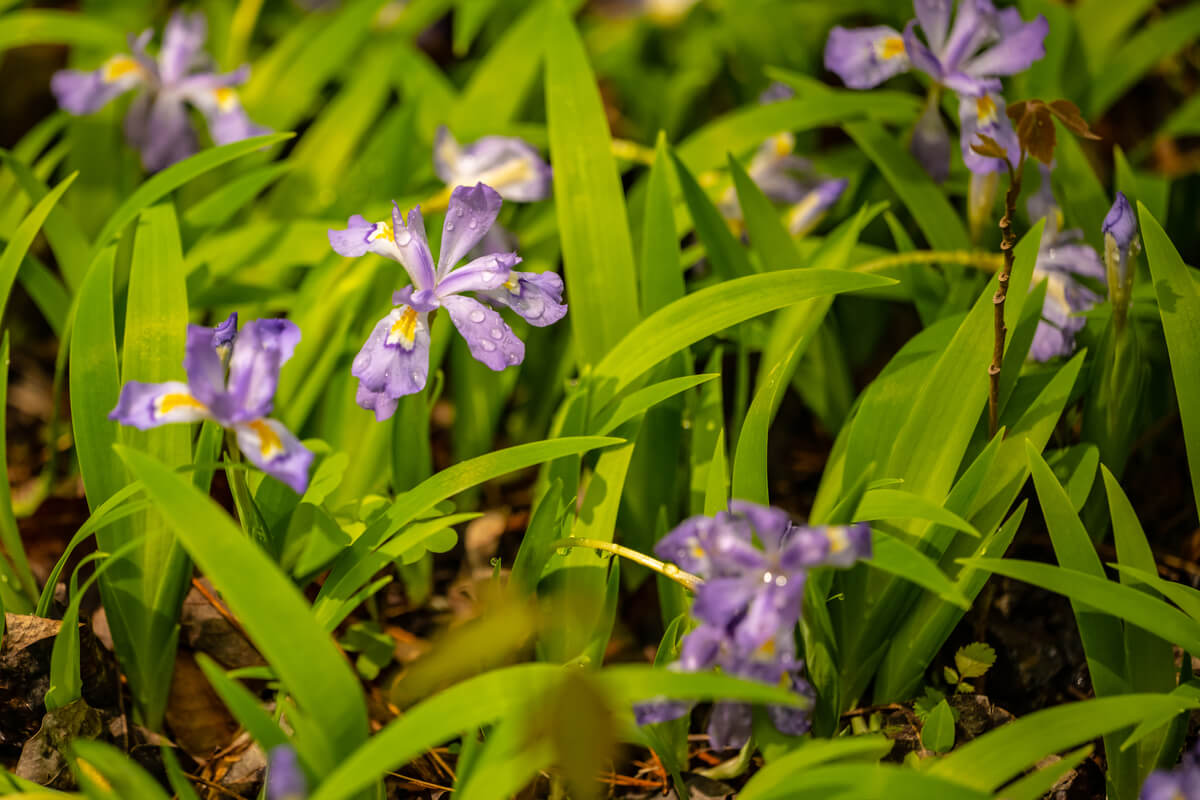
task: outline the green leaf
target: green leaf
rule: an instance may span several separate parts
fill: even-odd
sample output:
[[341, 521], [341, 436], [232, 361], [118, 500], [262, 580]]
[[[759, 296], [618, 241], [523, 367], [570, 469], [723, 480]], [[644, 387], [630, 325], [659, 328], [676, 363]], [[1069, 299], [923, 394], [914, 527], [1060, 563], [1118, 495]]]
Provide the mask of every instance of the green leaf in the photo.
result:
[[[1200, 33], [1200, 6], [1185, 6], [1164, 14], [1144, 25], [1112, 52], [1103, 54], [1101, 70], [1091, 82], [1090, 115], [1099, 118], [1129, 89], [1154, 66], [1196, 40]], [[1106, 11], [1100, 14], [1100, 18], [1109, 16], [1111, 12]], [[1085, 29], [1091, 25], [1090, 21], [1080, 27]]]
[[57, 203], [79, 173], [72, 173], [39, 201], [16, 229], [0, 256], [0, 314], [4, 312], [19, 269], [31, 245]]
[[228, 221], [265, 189], [293, 168], [294, 163], [291, 160], [251, 170], [224, 184], [204, 198], [190, 207], [183, 215], [183, 221], [189, 226], [200, 228], [213, 228], [221, 226]]
[[1200, 504], [1200, 362], [1193, 358], [1195, 343], [1200, 341], [1200, 298], [1190, 269], [1185, 264], [1158, 222], [1143, 204], [1138, 203], [1143, 240], [1156, 295], [1171, 366], [1171, 370], [1182, 423], [1194, 496]]
[[750, 241], [763, 260], [764, 266], [769, 270], [779, 270], [791, 268], [801, 264], [802, 258], [792, 238], [782, 223], [774, 206], [737, 160], [730, 155], [728, 160], [729, 168], [733, 178], [739, 204]]
[[0, 52], [11, 48], [39, 44], [66, 44], [93, 48], [106, 52], [120, 52], [127, 49], [126, 31], [97, 14], [72, 13], [54, 10], [26, 10], [3, 15], [3, 24], [0, 28]]
[[[39, 594], [36, 581], [30, 568], [13, 509], [10, 483], [7, 473], [0, 481], [0, 544], [3, 548], [0, 558], [0, 574], [5, 585], [0, 588], [0, 597], [4, 602], [0, 613], [30, 613]], [[4, 381], [0, 389], [0, 431], [6, 431], [7, 413], [8, 369], [10, 354], [10, 336], [6, 329], [0, 349], [0, 380]], [[0, 463], [7, 463], [7, 435], [0, 435]]]
[[983, 642], [973, 642], [958, 649], [955, 654], [955, 664], [961, 678], [968, 679], [982, 677], [994, 665], [997, 655], [991, 646]]
[[969, 249], [971, 240], [958, 214], [949, 203], [945, 194], [893, 135], [876, 122], [862, 121], [842, 124], [843, 129], [873, 162], [912, 214], [925, 237], [934, 249], [943, 250]]
[[197, 663], [212, 687], [237, 721], [266, 752], [286, 743], [288, 739], [280, 727], [271, 717], [254, 694], [228, 675], [225, 670], [203, 653], [196, 653]]
[[[116, 800], [120, 798], [138, 798], [142, 800], [167, 800], [167, 796], [153, 778], [117, 748], [102, 742], [77, 737], [69, 743], [68, 751], [72, 757], [77, 780], [88, 796], [94, 800]], [[103, 785], [98, 778], [103, 778]]]
[[974, 739], [929, 767], [928, 774], [991, 793], [1047, 756], [1117, 730], [1159, 713], [1200, 707], [1200, 701], [1162, 695], [1136, 694], [1070, 703], [1035, 712]]
[[909, 492], [886, 488], [872, 490], [866, 493], [853, 516], [855, 520], [867, 522], [890, 519], [916, 519], [927, 520], [978, 538], [982, 535], [970, 522], [941, 506]]
[[883, 735], [870, 734], [845, 738], [827, 739], [811, 739], [795, 750], [766, 764], [753, 775], [738, 795], [741, 800], [757, 800], [793, 783], [795, 779], [817, 766], [830, 762], [853, 761], [877, 761], [888, 754], [894, 743]]
[[[985, 559], [965, 559], [965, 564], [1033, 584], [1052, 592], [1066, 596], [1092, 612], [1127, 621], [1191, 652], [1200, 652], [1200, 624], [1163, 601], [1136, 589], [1066, 568], [1014, 559]], [[1120, 663], [1106, 666], [1106, 671], [1119, 671]], [[1122, 643], [1119, 637], [1116, 642], [1117, 653], [1122, 655]], [[1094, 647], [1089, 650], [1089, 666], [1096, 652]], [[1100, 671], [1093, 667], [1093, 682]]]
[[623, 337], [596, 366], [595, 375], [602, 383], [602, 389], [614, 394], [630, 384], [665, 358], [710, 335], [752, 318], [803, 300], [834, 294], [890, 285], [895, 281], [865, 274], [830, 270], [801, 269], [759, 274], [724, 282], [692, 293], [655, 312], [638, 324]]
[[277, 133], [247, 139], [202, 151], [153, 175], [128, 196], [107, 221], [93, 243], [92, 250], [93, 257], [146, 208], [193, 179], [226, 163], [261, 149], [293, 137], [292, 133]]
[[656, 405], [690, 389], [720, 377], [719, 373], [690, 375], [664, 380], [630, 393], [617, 400], [599, 414], [597, 421], [590, 426], [597, 435], [608, 435], [614, 432], [618, 427]]
[[938, 568], [937, 564], [907, 543], [895, 537], [873, 532], [873, 556], [865, 563], [923, 587], [948, 602], [967, 610], [971, 606], [958, 587]]
[[1005, 800], [1042, 800], [1058, 782], [1074, 769], [1093, 752], [1094, 748], [1091, 744], [1064, 755], [1061, 759], [1036, 770], [1004, 787], [1003, 791]]
[[548, 5], [545, 25], [546, 67], [545, 90], [551, 160], [554, 165], [554, 193], [571, 314], [570, 318], [580, 366], [598, 363], [638, 321], [637, 278], [622, 189], [612, 152], [611, 137], [594, 76], [576, 28], [560, 4]]
[[947, 701], [943, 699], [927, 715], [921, 730], [921, 740], [926, 748], [936, 753], [944, 753], [953, 748], [955, 740], [955, 721], [953, 712]]
[[[52, 250], [60, 270], [72, 289], [77, 289], [88, 266], [89, 245], [85, 235], [68, 211], [56, 206], [51, 209], [43, 224], [43, 231]], [[48, 188], [26, 164], [5, 151], [0, 150], [0, 154], [31, 202], [36, 203], [44, 199], [49, 192]]]
[[696, 235], [704, 245], [706, 253], [717, 275], [725, 280], [754, 274], [754, 269], [742, 245], [734, 237], [723, 217], [681, 160], [672, 152], [672, 157], [684, 199], [693, 221]]
[[262, 652], [302, 712], [314, 722], [313, 729], [322, 741], [323, 763], [310, 764], [320, 775], [331, 770], [367, 738], [367, 719], [359, 684], [351, 668], [313, 618], [303, 596], [260, 547], [250, 541], [217, 504], [197, 491], [185, 477], [179, 476], [148, 455], [118, 445], [118, 453], [166, 517], [185, 548], [220, 593], [257, 648]]

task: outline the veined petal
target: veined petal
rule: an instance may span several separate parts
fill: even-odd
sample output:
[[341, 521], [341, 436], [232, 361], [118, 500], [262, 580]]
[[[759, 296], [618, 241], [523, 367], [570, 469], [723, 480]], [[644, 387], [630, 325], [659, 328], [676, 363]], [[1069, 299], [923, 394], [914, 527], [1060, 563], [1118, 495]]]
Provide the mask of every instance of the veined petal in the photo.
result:
[[780, 566], [787, 571], [795, 571], [825, 564], [828, 560], [830, 549], [830, 541], [822, 530], [806, 526], [793, 526], [786, 536], [780, 555]]
[[908, 70], [911, 66], [906, 50], [905, 40], [897, 30], [886, 26], [877, 26], [855, 29], [847, 29], [837, 25], [829, 34], [824, 53], [824, 66], [839, 76], [848, 87], [856, 89], [869, 89], [896, 75]]
[[372, 391], [360, 382], [356, 389], [356, 404], [366, 410], [373, 411], [377, 421], [383, 421], [393, 416], [398, 407], [399, 399], [390, 397], [382, 391]]
[[469, 291], [482, 292], [499, 289], [513, 279], [512, 268], [522, 260], [514, 253], [494, 253], [475, 259], [459, 269], [451, 271], [437, 286], [437, 294], [441, 296], [464, 293]]
[[693, 672], [706, 669], [716, 664], [720, 655], [722, 646], [726, 641], [726, 637], [722, 629], [709, 625], [702, 624], [687, 634], [681, 643], [680, 656], [680, 667], [686, 672]]
[[206, 93], [212, 100], [198, 106], [206, 118], [211, 136], [216, 145], [222, 145], [270, 133], [272, 129], [252, 122], [241, 104], [236, 90], [229, 87], [218, 87]]
[[943, 71], [949, 73], [960, 71], [962, 63], [976, 52], [987, 41], [996, 35], [996, 12], [991, 0], [960, 0], [953, 25], [944, 47], [936, 52]]
[[714, 705], [708, 728], [708, 733], [711, 747], [715, 750], [734, 749], [743, 747], [750, 737], [752, 730], [752, 706], [746, 703], [723, 701]]
[[1120, 249], [1127, 250], [1132, 244], [1137, 236], [1138, 230], [1136, 217], [1125, 195], [1118, 191], [1114, 202], [1102, 224], [1102, 234], [1111, 235]]
[[744, 613], [762, 584], [760, 580], [740, 576], [710, 578], [696, 588], [691, 614], [709, 625], [723, 629]]
[[753, 528], [755, 533], [768, 552], [773, 552], [778, 550], [787, 531], [792, 525], [787, 513], [783, 510], [746, 501], [733, 499], [729, 503], [729, 511], [748, 520]]
[[445, 280], [453, 268], [481, 240], [498, 216], [502, 203], [501, 197], [494, 189], [482, 183], [478, 183], [471, 187], [459, 186], [452, 191], [446, 212], [437, 270], [437, 280]]
[[264, 417], [271, 412], [281, 366], [291, 357], [301, 337], [299, 328], [292, 321], [281, 319], [261, 319], [252, 321], [244, 326], [234, 346], [230, 361], [226, 400], [228, 407], [218, 410], [214, 406], [214, 412], [221, 416], [223, 411], [231, 420], [240, 421]]
[[686, 571], [707, 579], [712, 573], [711, 532], [714, 525], [712, 518], [702, 515], [695, 515], [684, 520], [655, 544], [654, 551], [659, 558], [674, 563]]
[[207, 35], [207, 24], [203, 13], [198, 11], [190, 14], [177, 10], [170, 18], [165, 27], [162, 46], [158, 58], [159, 71], [162, 82], [167, 85], [173, 84], [185, 75], [197, 59]]
[[498, 290], [478, 292], [479, 296], [491, 302], [509, 307], [532, 325], [542, 327], [550, 325], [562, 319], [567, 312], [567, 305], [562, 302], [563, 282], [560, 276], [553, 272], [534, 273], [513, 271], [508, 281]]
[[408, 212], [406, 223], [397, 204], [393, 202], [392, 224], [394, 229], [394, 243], [397, 249], [400, 263], [404, 266], [416, 288], [422, 290], [433, 289], [436, 284], [436, 277], [423, 219], [419, 205]]
[[395, 410], [383, 404], [384, 416], [379, 416], [381, 409], [378, 392], [393, 400], [423, 390], [427, 380], [430, 342], [427, 314], [416, 311], [406, 305], [394, 309], [377, 324], [352, 364], [351, 374], [360, 380], [360, 389], [357, 396], [360, 406], [376, 411], [378, 418], [383, 419]]
[[143, 430], [170, 423], [198, 421], [210, 417], [208, 409], [191, 394], [187, 384], [179, 381], [152, 384], [129, 380], [123, 387], [116, 406], [107, 418], [111, 420]]
[[525, 354], [525, 347], [497, 312], [470, 298], [459, 295], [451, 295], [442, 298], [442, 305], [449, 313], [452, 321], [468, 344], [472, 356], [492, 370], [499, 371], [522, 362]]
[[216, 328], [189, 324], [187, 330], [185, 353], [183, 367], [188, 377], [188, 385], [193, 396], [206, 406], [212, 406], [217, 397], [225, 391], [225, 366], [216, 346]]
[[157, 172], [194, 154], [198, 149], [186, 108], [178, 96], [160, 93], [152, 96], [147, 94], [139, 96], [131, 106], [125, 120], [125, 132], [130, 144], [140, 151], [142, 165], [147, 172]]
[[953, 0], [914, 0], [914, 8], [917, 20], [930, 47], [935, 52], [943, 50], [950, 22]]
[[117, 55], [110, 58], [98, 68], [92, 71], [60, 70], [51, 77], [51, 87], [60, 108], [74, 115], [93, 114], [119, 95], [145, 83], [147, 79], [147, 73], [138, 60], [128, 55]]
[[753, 650], [772, 640], [780, 629], [790, 629], [799, 620], [805, 582], [805, 572], [779, 573], [764, 572], [761, 585], [754, 594], [743, 618], [739, 620], [734, 628], [734, 639], [741, 650]]
[[300, 495], [308, 488], [309, 472], [314, 456], [281, 422], [271, 419], [262, 418], [238, 423], [234, 428], [239, 448], [249, 461], [266, 473], [286, 484]]
[[224, 360], [228, 358], [230, 354], [237, 335], [238, 313], [233, 311], [228, 318], [213, 329], [213, 345], [217, 351], [219, 356]]
[[[1011, 24], [1012, 14], [1002, 16], [1006, 21], [1000, 40], [963, 65], [962, 72], [977, 77], [989, 77], [1011, 75], [1026, 69], [1045, 55], [1044, 41], [1048, 31], [1048, 21], [1041, 14], [1027, 24], [1019, 22], [1015, 26]], [[1016, 14], [1016, 9], [1005, 9]]]

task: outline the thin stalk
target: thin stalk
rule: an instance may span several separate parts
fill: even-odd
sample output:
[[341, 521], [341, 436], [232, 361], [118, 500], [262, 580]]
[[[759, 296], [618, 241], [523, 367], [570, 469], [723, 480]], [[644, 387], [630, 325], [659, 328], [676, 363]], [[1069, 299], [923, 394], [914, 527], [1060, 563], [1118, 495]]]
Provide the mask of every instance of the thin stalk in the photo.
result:
[[[1021, 184], [1021, 170], [1006, 161], [1009, 175], [1009, 186], [1005, 196], [1005, 213], [998, 224], [1003, 237], [1000, 246], [1003, 257], [1003, 265], [998, 278], [998, 286], [993, 298], [994, 316], [994, 342], [992, 359], [988, 369], [989, 381], [989, 435], [994, 436], [998, 428], [999, 382], [1007, 331], [1004, 318], [1004, 310], [1008, 287], [1014, 261], [1014, 250], [1016, 238], [1012, 225]], [[1019, 163], [1024, 162], [1024, 152]]]
[[979, 251], [957, 250], [952, 251], [918, 250], [878, 258], [863, 262], [852, 267], [852, 271], [861, 272], [875, 272], [896, 267], [935, 263], [977, 268], [989, 272], [1000, 272], [1004, 264], [1002, 256], [994, 253]]
[[[250, 493], [246, 480], [246, 469], [231, 469], [226, 472], [232, 495], [243, 529], [250, 538], [256, 540], [265, 551], [271, 552], [266, 526]], [[241, 463], [241, 454], [232, 432], [227, 430], [225, 443], [226, 459], [234, 463]]]
[[584, 547], [607, 552], [629, 559], [678, 583], [693, 592], [703, 581], [699, 577], [684, 571], [675, 565], [658, 560], [639, 552], [615, 543], [585, 538], [567, 537], [553, 542], [551, 546], [554, 549], [576, 547]]
[[253, 34], [264, 0], [242, 0], [238, 4], [231, 19], [229, 36], [226, 51], [226, 65], [229, 69], [233, 69], [245, 60], [250, 40]]

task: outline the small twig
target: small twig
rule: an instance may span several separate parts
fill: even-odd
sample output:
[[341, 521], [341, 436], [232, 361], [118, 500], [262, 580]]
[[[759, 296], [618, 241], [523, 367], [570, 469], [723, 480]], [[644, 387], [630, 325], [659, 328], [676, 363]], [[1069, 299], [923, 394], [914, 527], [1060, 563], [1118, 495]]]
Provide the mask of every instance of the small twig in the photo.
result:
[[237, 619], [232, 616], [224, 607], [220, 601], [205, 587], [200, 579], [193, 577], [192, 584], [222, 617], [240, 634], [249, 641], [249, 637]]
[[[1021, 185], [1021, 171], [1005, 158], [1009, 176], [1009, 186], [1005, 196], [1005, 213], [998, 224], [1002, 234], [1001, 249], [1003, 257], [1003, 266], [998, 279], [998, 287], [993, 297], [994, 317], [994, 342], [992, 360], [988, 368], [989, 382], [989, 436], [994, 436], [998, 429], [999, 395], [999, 383], [1007, 331], [1004, 318], [1005, 301], [1014, 261], [1015, 236], [1012, 226]], [[1024, 162], [1024, 152], [1019, 162]]]
[[394, 772], [388, 772], [389, 776], [426, 788], [449, 792], [454, 792], [453, 788], [440, 785]]
[[675, 565], [658, 560], [634, 550], [611, 542], [584, 538], [568, 537], [554, 542], [551, 547], [555, 549], [561, 548], [584, 547], [607, 552], [629, 559], [668, 578], [693, 591], [703, 582], [699, 577], [684, 571]]
[[189, 779], [223, 795], [234, 798], [237, 800], [242, 800], [242, 796], [221, 785], [196, 775], [185, 773], [185, 776]]

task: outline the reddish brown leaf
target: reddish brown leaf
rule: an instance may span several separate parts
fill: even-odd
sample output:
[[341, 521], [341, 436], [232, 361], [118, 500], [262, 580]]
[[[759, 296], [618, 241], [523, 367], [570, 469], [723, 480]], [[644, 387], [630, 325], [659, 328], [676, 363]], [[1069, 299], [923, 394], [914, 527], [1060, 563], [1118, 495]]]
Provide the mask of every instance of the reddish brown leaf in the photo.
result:
[[1007, 160], [1007, 154], [1004, 149], [993, 139], [983, 134], [977, 134], [978, 143], [971, 143], [971, 149], [978, 154], [985, 157], [996, 158], [1003, 160]]
[[1097, 140], [1101, 137], [1092, 133], [1087, 122], [1083, 117], [1078, 107], [1069, 100], [1061, 99], [1050, 102], [1049, 107], [1050, 111], [1071, 130], [1081, 137]]

